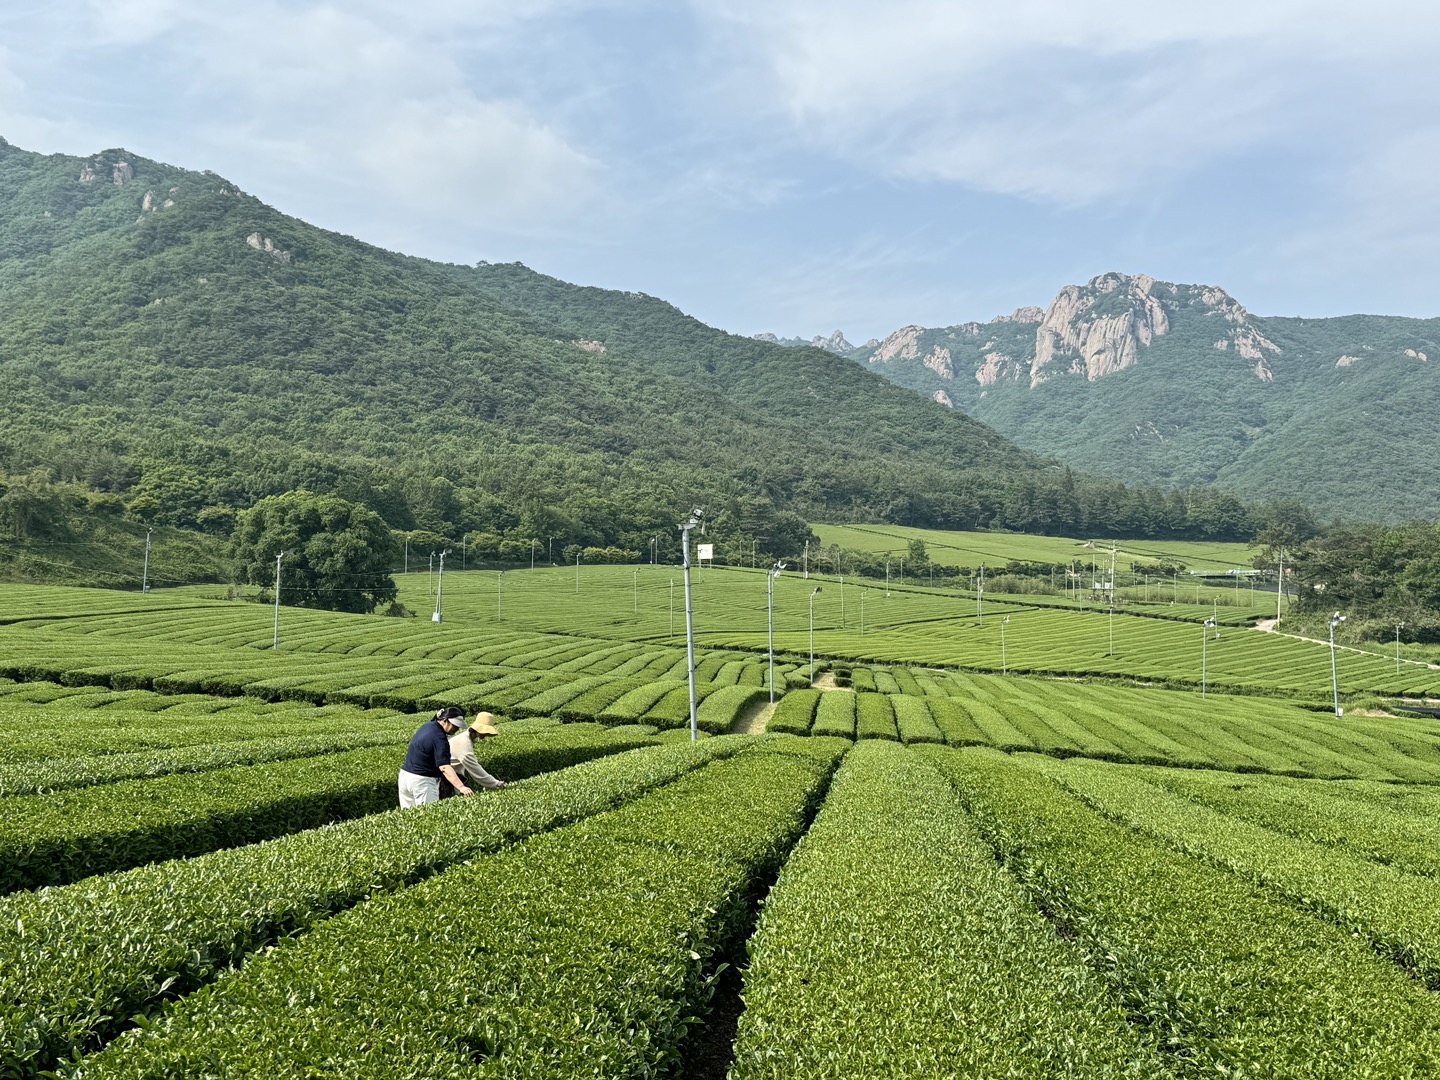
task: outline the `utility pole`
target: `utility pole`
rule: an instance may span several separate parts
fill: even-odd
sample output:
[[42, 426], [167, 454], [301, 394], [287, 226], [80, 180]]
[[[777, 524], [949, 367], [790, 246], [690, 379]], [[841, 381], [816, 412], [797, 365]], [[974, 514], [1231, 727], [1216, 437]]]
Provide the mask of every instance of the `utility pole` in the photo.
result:
[[280, 594], [281, 562], [284, 554], [282, 550], [277, 556], [276, 563], [276, 575], [274, 605], [274, 635], [272, 649], [278, 650], [278, 629]]
[[776, 563], [767, 575], [767, 624], [769, 667], [768, 681], [769, 685], [769, 701], [773, 706], [775, 699], [774, 676], [773, 617], [773, 592], [774, 582], [780, 575], [784, 568], [784, 561]]
[[439, 552], [439, 577], [435, 589], [435, 607], [432, 617], [432, 622], [438, 623], [442, 621], [443, 568], [445, 555], [449, 553], [448, 549]]
[[700, 525], [703, 511], [697, 507], [687, 521], [679, 526], [682, 535], [684, 592], [687, 652], [687, 671], [689, 695], [689, 716], [692, 743], [698, 739], [695, 679], [693, 612], [690, 571], [691, 566], [689, 537], [690, 531]]
[[152, 527], [147, 527], [147, 531], [144, 552], [144, 562], [142, 572], [142, 594], [148, 593], [149, 589], [148, 582], [148, 563], [150, 551]]
[[1278, 555], [1277, 590], [1277, 599], [1276, 622], [1278, 623], [1281, 617], [1281, 602], [1284, 591], [1284, 579], [1283, 552]]

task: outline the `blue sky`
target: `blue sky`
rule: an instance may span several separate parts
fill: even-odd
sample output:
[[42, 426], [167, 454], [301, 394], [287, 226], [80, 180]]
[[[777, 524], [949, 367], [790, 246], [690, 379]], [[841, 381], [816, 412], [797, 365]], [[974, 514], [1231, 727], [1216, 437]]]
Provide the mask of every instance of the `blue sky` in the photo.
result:
[[334, 5], [266, 0], [221, 4], [197, 0], [7, 0], [0, 8], [0, 134], [24, 149], [80, 155], [118, 146], [189, 169], [212, 169], [282, 211], [389, 248], [451, 262], [517, 261], [572, 282], [648, 292], [726, 330], [808, 336], [841, 328], [856, 343], [911, 323], [937, 327], [1048, 303], [1060, 287], [1112, 270], [1222, 286], [1258, 315], [1440, 314], [1440, 63], [1440, 6], [1415, 3], [1254, 0], [1141, 6], [1085, 0], [888, 0], [663, 0], [352, 0]]

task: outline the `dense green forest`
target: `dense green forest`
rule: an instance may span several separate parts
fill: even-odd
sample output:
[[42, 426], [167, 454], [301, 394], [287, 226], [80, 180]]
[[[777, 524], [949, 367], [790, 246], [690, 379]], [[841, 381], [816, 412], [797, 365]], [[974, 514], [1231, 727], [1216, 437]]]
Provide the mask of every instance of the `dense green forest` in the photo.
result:
[[103, 518], [228, 538], [239, 515], [263, 498], [303, 488], [363, 504], [394, 530], [451, 540], [639, 551], [674, 557], [676, 513], [704, 505], [716, 540], [737, 550], [790, 555], [804, 542], [810, 520], [880, 520], [935, 527], [993, 527], [1074, 535], [1246, 538], [1278, 512], [1211, 488], [1138, 485], [1082, 474], [1018, 449], [988, 427], [816, 348], [792, 349], [722, 333], [650, 296], [573, 286], [513, 264], [445, 265], [388, 252], [282, 215], [212, 173], [192, 173], [113, 149], [88, 158], [32, 154], [0, 141], [0, 392], [8, 405], [0, 440], [0, 512], [11, 544], [59, 543]]
[[1366, 525], [1339, 525], [1303, 543], [1286, 545], [1294, 582], [1291, 587], [1297, 613], [1312, 626], [1323, 628], [1326, 616], [1335, 611], [1347, 614], [1346, 635], [1358, 638], [1430, 643], [1440, 642], [1440, 524], [1413, 523], [1400, 526]]

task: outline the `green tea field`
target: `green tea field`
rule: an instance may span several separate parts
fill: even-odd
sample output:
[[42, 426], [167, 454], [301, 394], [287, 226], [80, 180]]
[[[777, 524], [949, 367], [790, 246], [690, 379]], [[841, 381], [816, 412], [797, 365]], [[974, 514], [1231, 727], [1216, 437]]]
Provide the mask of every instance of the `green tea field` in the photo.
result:
[[[1336, 649], [1324, 644], [1258, 628], [1248, 592], [1232, 588], [1107, 603], [896, 582], [888, 589], [802, 569], [768, 583], [763, 569], [703, 568], [693, 578], [697, 739], [691, 740], [683, 581], [675, 568], [650, 565], [407, 574], [399, 580], [408, 618], [279, 608], [203, 586], [147, 593], [0, 585], [0, 1077], [134, 1077], [949, 1077], [1440, 1076], [1440, 721], [1398, 707], [1440, 698], [1440, 669], [1375, 652]], [[395, 777], [407, 740], [433, 709], [449, 702], [498, 714], [501, 734], [478, 749], [505, 789], [400, 811]]]

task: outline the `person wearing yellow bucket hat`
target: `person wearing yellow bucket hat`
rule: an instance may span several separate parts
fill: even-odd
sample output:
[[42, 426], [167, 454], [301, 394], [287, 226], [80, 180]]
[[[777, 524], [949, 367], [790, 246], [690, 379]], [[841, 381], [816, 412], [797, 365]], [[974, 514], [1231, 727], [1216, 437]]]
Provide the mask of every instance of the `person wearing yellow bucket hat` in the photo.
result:
[[[482, 711], [476, 714], [467, 728], [463, 726], [449, 737], [451, 761], [460, 777], [475, 787], [494, 790], [506, 787], [505, 783], [492, 776], [479, 762], [475, 754], [474, 741], [499, 735], [492, 713]], [[456, 793], [448, 783], [441, 783], [440, 797], [445, 798]]]

